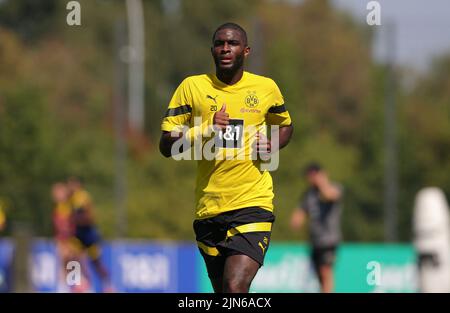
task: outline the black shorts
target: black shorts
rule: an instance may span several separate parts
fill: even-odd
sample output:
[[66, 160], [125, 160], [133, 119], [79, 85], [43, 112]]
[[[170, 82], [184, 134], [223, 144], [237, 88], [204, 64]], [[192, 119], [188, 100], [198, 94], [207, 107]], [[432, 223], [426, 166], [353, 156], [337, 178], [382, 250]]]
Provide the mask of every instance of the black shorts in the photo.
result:
[[195, 220], [193, 224], [197, 242], [200, 251], [205, 261], [209, 277], [214, 278], [222, 277], [226, 258], [231, 255], [242, 254], [249, 256], [261, 265], [262, 267], [265, 255], [269, 246], [272, 225], [275, 219], [274, 215], [269, 211], [256, 207], [252, 207], [230, 211], [207, 219]]
[[75, 231], [74, 242], [77, 247], [81, 250], [86, 250], [89, 257], [93, 260], [100, 258], [101, 254], [101, 249], [100, 245], [101, 241], [101, 237], [95, 225], [88, 225], [86, 226], [77, 226]]
[[80, 240], [80, 241], [83, 245], [83, 246], [87, 248], [95, 244], [99, 244], [101, 240], [100, 234], [95, 226], [77, 226], [75, 232], [75, 237]]
[[323, 247], [313, 247], [311, 257], [313, 264], [316, 269], [320, 266], [327, 265], [331, 266], [335, 263], [336, 257], [336, 251], [337, 247], [338, 246], [334, 245], [333, 246]]

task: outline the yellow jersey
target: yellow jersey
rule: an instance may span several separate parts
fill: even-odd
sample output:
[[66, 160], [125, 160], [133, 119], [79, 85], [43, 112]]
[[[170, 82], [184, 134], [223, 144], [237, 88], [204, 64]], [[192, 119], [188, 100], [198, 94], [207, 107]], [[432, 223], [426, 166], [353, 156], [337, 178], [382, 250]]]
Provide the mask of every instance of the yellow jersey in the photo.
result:
[[[196, 124], [195, 119], [201, 117], [203, 125], [211, 125], [214, 114], [226, 103], [226, 111], [229, 115], [231, 128], [217, 134], [213, 138], [221, 156], [213, 159], [205, 157], [198, 158], [198, 164], [195, 195], [196, 205], [196, 219], [209, 218], [228, 211], [256, 206], [273, 212], [273, 188], [271, 174], [266, 170], [261, 170], [261, 159], [251, 158], [256, 131], [264, 131], [267, 125], [290, 126], [291, 122], [290, 116], [284, 105], [284, 99], [276, 83], [271, 79], [244, 71], [242, 78], [236, 84], [228, 85], [219, 80], [215, 74], [206, 74], [187, 77], [177, 88], [170, 102], [161, 126], [162, 131], [179, 131], [181, 126], [187, 126], [193, 128]], [[202, 136], [202, 148], [207, 147], [207, 141], [211, 142], [211, 136]]]
[[76, 190], [71, 196], [69, 200], [70, 204], [71, 205], [73, 210], [81, 210], [85, 209], [85, 207], [91, 203], [91, 199], [90, 195], [86, 190], [82, 189], [78, 190]]

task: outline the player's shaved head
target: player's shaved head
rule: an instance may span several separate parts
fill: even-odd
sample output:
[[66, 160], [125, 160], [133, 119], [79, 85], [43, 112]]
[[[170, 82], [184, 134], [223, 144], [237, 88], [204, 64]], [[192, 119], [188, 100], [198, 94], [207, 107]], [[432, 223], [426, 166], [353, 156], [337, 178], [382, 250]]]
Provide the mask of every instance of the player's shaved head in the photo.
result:
[[248, 44], [247, 39], [247, 35], [245, 30], [239, 25], [235, 23], [229, 22], [228, 22], [219, 26], [215, 31], [212, 38], [212, 42], [214, 43], [216, 35], [218, 32], [224, 29], [232, 29], [238, 31], [241, 35], [242, 41], [243, 39], [244, 46], [247, 46]]

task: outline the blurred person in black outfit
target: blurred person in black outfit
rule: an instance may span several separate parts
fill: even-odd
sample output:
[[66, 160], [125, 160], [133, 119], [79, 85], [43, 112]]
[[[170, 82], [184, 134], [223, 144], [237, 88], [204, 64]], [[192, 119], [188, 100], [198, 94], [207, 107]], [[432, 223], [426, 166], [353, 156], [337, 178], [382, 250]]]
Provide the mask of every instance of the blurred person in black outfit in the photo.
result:
[[302, 197], [298, 208], [294, 209], [291, 218], [291, 228], [297, 230], [302, 226], [307, 218], [309, 218], [309, 234], [311, 246], [311, 259], [313, 266], [321, 287], [321, 291], [327, 293], [333, 291], [334, 286], [333, 271], [333, 267], [336, 257], [336, 251], [341, 240], [340, 220], [341, 210], [342, 189], [340, 185], [330, 181], [325, 171], [317, 163], [313, 163], [306, 167], [305, 173], [309, 187]]

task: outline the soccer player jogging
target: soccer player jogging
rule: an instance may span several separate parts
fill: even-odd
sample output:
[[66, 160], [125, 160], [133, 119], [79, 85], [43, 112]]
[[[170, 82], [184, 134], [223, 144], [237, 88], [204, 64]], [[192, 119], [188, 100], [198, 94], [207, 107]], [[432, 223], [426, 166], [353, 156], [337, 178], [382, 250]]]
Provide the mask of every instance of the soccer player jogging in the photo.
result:
[[[209, 277], [215, 292], [248, 292], [252, 281], [263, 262], [269, 245], [272, 226], [275, 219], [273, 212], [273, 189], [271, 176], [268, 171], [263, 169], [264, 160], [263, 156], [273, 155], [280, 149], [287, 145], [293, 131], [289, 114], [284, 105], [284, 100], [276, 83], [271, 79], [244, 71], [244, 62], [250, 53], [245, 30], [235, 23], [227, 23], [218, 27], [213, 36], [211, 51], [216, 67], [216, 74], [205, 74], [188, 77], [179, 86], [174, 94], [162, 123], [162, 134], [160, 142], [160, 152], [167, 157], [174, 156], [186, 150], [179, 142], [188, 142], [190, 146], [200, 139], [202, 149], [206, 149], [211, 142], [216, 150], [215, 159], [207, 156], [199, 158], [196, 185], [196, 217], [193, 225], [199, 250], [205, 261]], [[264, 130], [269, 124], [279, 128], [278, 132], [272, 132], [272, 136], [266, 136]], [[260, 157], [253, 158], [252, 150]], [[201, 124], [196, 122], [201, 117]]]

